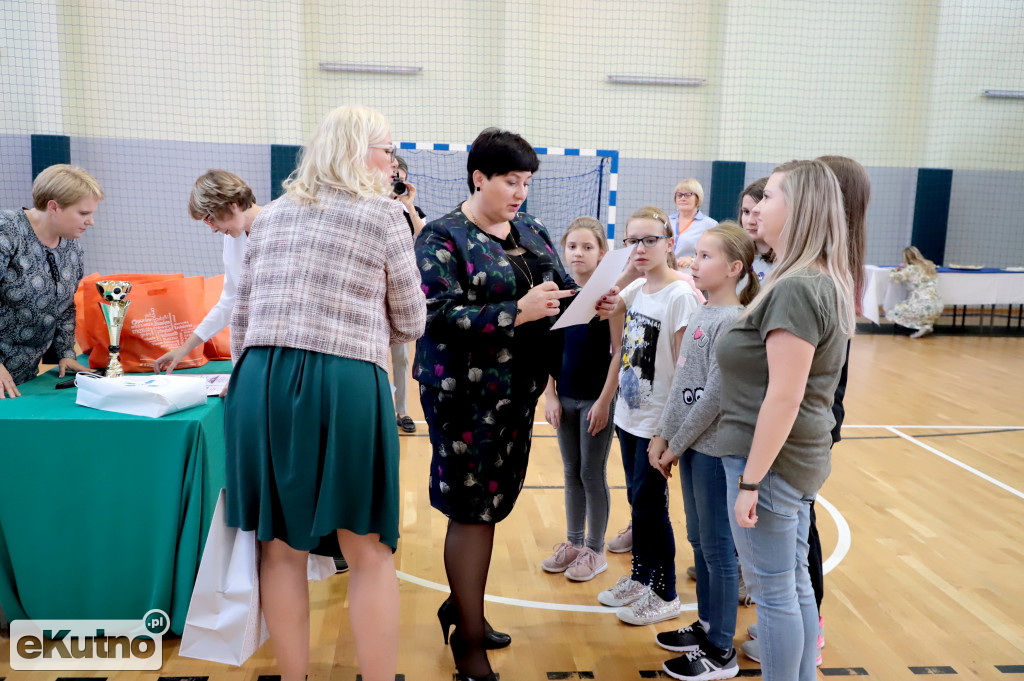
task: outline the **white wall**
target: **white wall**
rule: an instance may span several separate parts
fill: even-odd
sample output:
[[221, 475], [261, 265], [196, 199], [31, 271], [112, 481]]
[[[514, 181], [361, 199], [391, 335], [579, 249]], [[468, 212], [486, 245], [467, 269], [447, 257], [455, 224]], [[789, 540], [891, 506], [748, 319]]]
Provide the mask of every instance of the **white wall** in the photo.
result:
[[[949, 0], [897, 3], [888, 0], [763, 2], [754, 0], [663, 2], [625, 0], [392, 0], [383, 3], [347, 0], [7, 0], [0, 22], [0, 78], [12, 93], [3, 112], [7, 133], [61, 133], [82, 136], [249, 143], [302, 143], [324, 112], [344, 102], [362, 102], [380, 109], [391, 119], [397, 140], [467, 142], [484, 126], [499, 124], [522, 131], [536, 145], [618, 148], [624, 156], [699, 161], [721, 159], [771, 162], [830, 153], [849, 154], [867, 165], [1024, 170], [1024, 102], [984, 100], [979, 93], [986, 87], [1024, 89], [1024, 4], [1017, 0]], [[318, 69], [320, 60], [423, 66], [421, 76], [326, 73]], [[612, 85], [609, 74], [706, 77], [708, 84], [700, 88]]]

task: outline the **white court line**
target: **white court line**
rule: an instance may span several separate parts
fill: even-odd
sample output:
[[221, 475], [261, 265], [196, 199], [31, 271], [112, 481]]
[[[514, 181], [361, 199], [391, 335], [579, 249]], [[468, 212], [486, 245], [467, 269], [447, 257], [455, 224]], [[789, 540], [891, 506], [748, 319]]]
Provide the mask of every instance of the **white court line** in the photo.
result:
[[837, 539], [836, 546], [833, 552], [823, 564], [823, 574], [827, 574], [837, 567], [849, 552], [852, 541], [852, 534], [848, 523], [836, 507], [823, 497], [819, 495], [816, 499], [816, 503], [824, 507], [832, 517], [837, 527]]
[[[603, 614], [614, 614], [618, 608], [547, 602], [485, 595], [484, 600], [489, 602], [520, 607], [554, 611], [583, 612]], [[849, 525], [836, 507], [819, 495], [817, 500], [831, 515], [837, 527], [837, 544], [835, 550], [824, 563], [824, 575], [830, 572], [846, 557], [851, 545], [851, 535]], [[397, 570], [398, 579], [443, 593], [451, 593], [448, 586], [412, 575]], [[684, 611], [697, 611], [697, 603], [683, 603], [680, 609]]]
[[[968, 430], [972, 429], [995, 430], [1024, 430], [1024, 426], [1017, 425], [1013, 426], [985, 425], [873, 425], [863, 425], [847, 424], [843, 423], [842, 429], [887, 429], [892, 428], [915, 429], [935, 429], [939, 430], [946, 429], [964, 429]], [[535, 421], [533, 425], [550, 425], [547, 421]], [[417, 419], [414, 423], [426, 425], [426, 421]]]
[[904, 439], [975, 475], [986, 481], [1011, 493], [1024, 500], [1024, 493], [970, 466], [911, 436], [901, 432], [894, 427], [887, 427], [886, 429]]

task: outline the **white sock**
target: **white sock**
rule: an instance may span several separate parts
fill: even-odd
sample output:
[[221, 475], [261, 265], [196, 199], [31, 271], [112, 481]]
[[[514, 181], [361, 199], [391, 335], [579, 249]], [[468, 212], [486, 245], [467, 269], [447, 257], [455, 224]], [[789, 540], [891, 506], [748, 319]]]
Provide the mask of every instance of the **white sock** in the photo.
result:
[[709, 631], [710, 629], [710, 625], [709, 621], [701, 620], [700, 619], [698, 620], [700, 624], [705, 630], [705, 631]]

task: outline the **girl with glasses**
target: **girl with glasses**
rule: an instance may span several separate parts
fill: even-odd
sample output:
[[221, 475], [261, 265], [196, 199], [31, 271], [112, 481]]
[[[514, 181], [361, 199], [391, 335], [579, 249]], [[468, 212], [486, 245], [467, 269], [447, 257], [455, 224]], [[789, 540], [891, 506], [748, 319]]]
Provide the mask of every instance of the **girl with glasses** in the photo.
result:
[[648, 463], [648, 449], [668, 397], [680, 345], [690, 316], [698, 307], [698, 297], [689, 285], [679, 279], [669, 265], [674, 243], [668, 216], [659, 209], [646, 206], [635, 213], [626, 224], [626, 238], [636, 245], [629, 262], [642, 276], [622, 291], [615, 318], [623, 324], [619, 371], [619, 394], [614, 415], [625, 474], [628, 500], [630, 504], [633, 559], [631, 573], [620, 578], [615, 586], [600, 593], [598, 599], [602, 604], [618, 608], [618, 619], [630, 624], [646, 625], [678, 617], [681, 609], [675, 586], [675, 542], [668, 511], [666, 479]]

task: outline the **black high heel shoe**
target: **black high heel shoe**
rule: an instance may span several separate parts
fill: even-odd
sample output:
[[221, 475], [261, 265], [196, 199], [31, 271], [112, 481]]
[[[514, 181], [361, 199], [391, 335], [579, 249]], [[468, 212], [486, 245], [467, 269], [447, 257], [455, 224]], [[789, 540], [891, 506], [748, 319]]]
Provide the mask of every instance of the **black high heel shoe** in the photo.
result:
[[[450, 598], [443, 602], [437, 613], [442, 629], [445, 645], [449, 644], [450, 629], [458, 623], [458, 612]], [[495, 631], [485, 619], [484, 648], [488, 650], [501, 649], [507, 647], [511, 644], [511, 636], [506, 633]]]
[[[459, 668], [458, 660], [466, 645], [461, 638], [458, 628], [456, 628], [450, 639], [450, 643], [457, 672], [455, 676], [458, 681], [498, 681], [498, 675], [492, 671], [483, 676], [470, 676], [462, 672]], [[484, 640], [486, 651], [486, 634]]]

